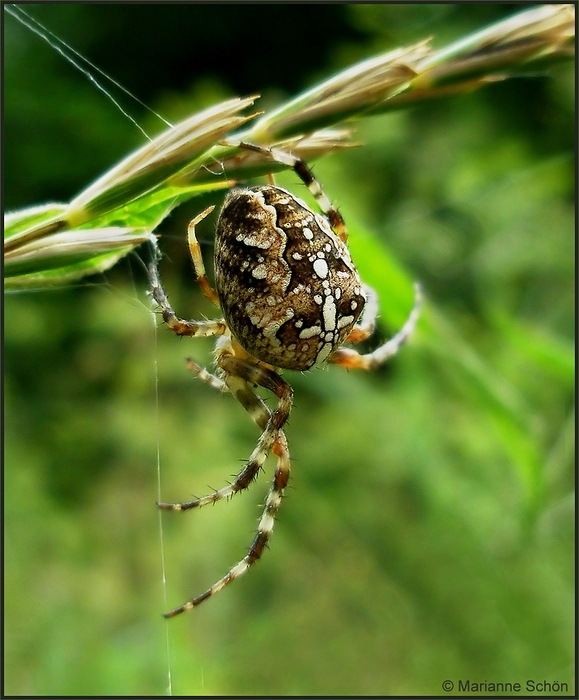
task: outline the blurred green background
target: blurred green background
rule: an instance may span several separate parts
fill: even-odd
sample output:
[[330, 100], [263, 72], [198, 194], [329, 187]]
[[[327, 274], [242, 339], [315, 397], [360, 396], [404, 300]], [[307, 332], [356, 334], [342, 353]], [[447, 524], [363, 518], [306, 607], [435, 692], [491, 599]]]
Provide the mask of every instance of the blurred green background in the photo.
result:
[[[359, 267], [366, 282], [387, 286], [372, 261], [372, 245], [422, 283], [428, 300], [414, 338], [391, 364], [368, 376], [337, 369], [285, 374], [295, 388], [295, 406], [287, 430], [293, 462], [292, 480], [268, 551], [257, 567], [207, 604], [166, 624], [160, 613], [205, 589], [246, 552], [274, 464], [246, 494], [199, 512], [162, 516], [167, 592], [163, 588], [157, 482], [157, 442], [161, 457], [161, 495], [166, 500], [183, 500], [224, 484], [254, 447], [258, 432], [235, 401], [192, 379], [183, 362], [187, 354], [209, 367], [211, 342], [182, 340], [154, 323], [141, 264], [135, 254], [104, 275], [67, 287], [9, 294], [5, 306], [5, 693], [23, 695], [161, 695], [167, 692], [169, 658], [174, 694], [442, 694], [441, 681], [559, 681], [573, 693], [574, 217], [574, 68], [564, 63], [548, 71], [491, 85], [481, 91], [360, 122], [355, 137], [365, 146], [320, 160], [314, 170], [358, 237]], [[29, 5], [24, 8], [152, 107], [173, 121], [228, 96], [260, 93], [271, 106], [362, 58], [433, 35], [436, 47], [516, 12], [516, 5], [64, 5]], [[5, 14], [5, 197], [7, 209], [70, 198], [142, 141], [142, 135], [98, 90], [38, 37]], [[194, 286], [185, 243], [186, 222], [208, 202], [198, 199], [180, 208], [162, 225], [163, 278], [177, 312], [189, 318], [215, 314]], [[162, 125], [116, 92], [144, 128], [155, 134]], [[208, 261], [212, 253], [212, 218], [200, 231]], [[279, 179], [302, 196], [303, 187], [289, 174]]]

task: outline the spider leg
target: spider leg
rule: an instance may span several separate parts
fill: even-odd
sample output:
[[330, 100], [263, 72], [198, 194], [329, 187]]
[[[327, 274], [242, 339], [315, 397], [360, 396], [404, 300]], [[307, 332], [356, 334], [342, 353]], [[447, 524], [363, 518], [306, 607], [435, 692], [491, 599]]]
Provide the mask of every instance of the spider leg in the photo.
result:
[[[204, 506], [230, 497], [247, 488], [256, 477], [263, 465], [279, 431], [287, 419], [291, 410], [293, 392], [290, 386], [274, 371], [266, 367], [229, 355], [219, 357], [218, 361], [226, 373], [224, 382], [203, 370], [206, 374], [208, 383], [223, 391], [225, 385], [246, 410], [257, 425], [262, 429], [262, 433], [245, 467], [239, 472], [231, 483], [205, 496], [181, 503], [158, 503], [158, 507], [164, 510], [183, 511]], [[272, 412], [250, 386], [256, 384], [272, 391], [279, 399], [278, 407]], [[191, 362], [190, 367], [197, 371], [195, 363]]]
[[190, 358], [186, 358], [186, 362], [188, 369], [195, 373], [199, 379], [206, 383], [213, 388], [223, 393], [229, 393], [229, 389], [226, 383], [222, 380], [209, 372], [204, 368], [199, 365]]
[[[248, 412], [254, 421], [263, 431], [258, 442], [246, 466], [231, 484], [209, 496], [184, 504], [158, 504], [163, 508], [179, 510], [202, 506], [233, 494], [247, 487], [255, 477], [271, 450], [278, 457], [277, 465], [258, 526], [256, 535], [245, 557], [241, 560], [222, 578], [200, 595], [166, 613], [164, 617], [169, 618], [195, 607], [216, 593], [241, 575], [260, 558], [270, 538], [290, 472], [290, 457], [286, 438], [282, 428], [289, 415], [292, 403], [292, 389], [274, 370], [231, 355], [218, 357], [218, 361], [225, 374], [225, 384]], [[252, 386], [257, 384], [273, 392], [279, 399], [277, 408], [272, 412], [253, 391]]]
[[[328, 362], [339, 365], [349, 369], [357, 369], [370, 370], [375, 368], [397, 353], [400, 348], [412, 333], [419, 317], [422, 298], [420, 286], [415, 284], [415, 299], [413, 307], [402, 329], [392, 338], [372, 352], [367, 354], [362, 354], [350, 348], [341, 348], [337, 350], [328, 358]], [[348, 339], [352, 342], [351, 338], [356, 329], [354, 329]]]
[[151, 294], [162, 314], [163, 319], [171, 330], [180, 336], [203, 337], [218, 335], [223, 335], [229, 332], [227, 325], [223, 320], [211, 321], [193, 321], [183, 319], [177, 316], [170, 303], [160, 281], [156, 260], [153, 260], [148, 267], [149, 280], [151, 289]]
[[200, 604], [220, 591], [227, 585], [246, 572], [261, 556], [270, 538], [275, 520], [283, 495], [284, 490], [288, 483], [290, 470], [290, 461], [285, 434], [280, 430], [272, 446], [273, 451], [278, 457], [278, 462], [274, 476], [258, 526], [256, 535], [245, 557], [229, 570], [227, 574], [198, 596], [164, 614], [164, 618], [170, 618], [198, 606]]
[[195, 228], [197, 224], [213, 211], [214, 206], [210, 206], [198, 215], [189, 223], [188, 230], [188, 243], [191, 257], [197, 277], [197, 281], [205, 297], [214, 304], [219, 307], [219, 301], [217, 293], [211, 286], [207, 277], [201, 253], [201, 249], [195, 234]]

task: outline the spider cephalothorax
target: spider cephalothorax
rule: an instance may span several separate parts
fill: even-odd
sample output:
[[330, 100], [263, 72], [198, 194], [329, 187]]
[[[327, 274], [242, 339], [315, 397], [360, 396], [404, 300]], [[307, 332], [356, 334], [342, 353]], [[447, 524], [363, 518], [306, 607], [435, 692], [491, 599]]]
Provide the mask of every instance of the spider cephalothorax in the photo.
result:
[[[277, 456], [277, 466], [253, 543], [244, 558], [204, 593], [165, 614], [167, 618], [197, 606], [247, 570], [260, 557], [270, 537], [290, 471], [289, 451], [283, 427], [291, 411], [293, 391], [279, 373], [280, 369], [307, 370], [326, 361], [354, 369], [372, 369], [393, 356], [412, 331], [418, 319], [420, 296], [417, 286], [414, 307], [400, 332], [371, 353], [363, 354], [341, 345], [361, 342], [372, 334], [378, 309], [375, 292], [363, 284], [348, 251], [346, 227], [340, 214], [334, 209], [304, 162], [282, 151], [241, 143], [240, 147], [250, 149], [293, 168], [317, 199], [323, 215], [315, 213], [302, 201], [281, 187], [270, 185], [234, 190], [226, 197], [217, 225], [215, 245], [215, 291], [208, 282], [194, 228], [213, 208], [206, 209], [189, 225], [189, 248], [199, 283], [206, 297], [221, 308], [224, 319], [213, 321], [187, 321], [176, 316], [160, 283], [155, 261], [149, 266], [152, 294], [168, 326], [177, 334], [196, 337], [218, 335], [215, 349], [216, 375], [211, 374], [189, 359], [188, 366], [204, 381], [220, 391], [232, 393], [263, 432], [247, 463], [232, 483], [207, 496], [183, 503], [159, 503], [160, 508], [180, 511], [195, 508], [226, 498], [250, 486], [271, 451]], [[271, 391], [279, 401], [272, 412], [254, 390], [257, 385]]]

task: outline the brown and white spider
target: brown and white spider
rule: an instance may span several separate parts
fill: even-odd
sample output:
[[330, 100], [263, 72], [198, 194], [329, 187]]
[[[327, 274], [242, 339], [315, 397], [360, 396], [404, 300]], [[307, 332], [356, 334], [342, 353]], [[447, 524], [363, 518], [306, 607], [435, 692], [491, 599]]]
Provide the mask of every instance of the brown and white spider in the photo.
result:
[[[313, 212], [305, 203], [286, 190], [271, 184], [232, 190], [226, 198], [218, 220], [215, 241], [215, 290], [209, 285], [194, 228], [214, 207], [205, 210], [188, 225], [188, 243], [198, 282], [205, 296], [222, 310], [223, 319], [195, 321], [180, 319], [174, 312], [161, 285], [155, 260], [149, 266], [151, 291], [167, 326], [178, 335], [196, 337], [217, 336], [214, 353], [217, 371], [215, 376], [188, 359], [188, 365], [198, 377], [219, 391], [232, 393], [262, 431], [248, 462], [231, 483], [209, 495], [182, 503], [158, 503], [161, 509], [181, 511], [200, 507], [229, 497], [247, 488], [257, 476], [270, 452], [277, 456], [277, 465], [254, 539], [245, 557], [202, 594], [164, 614], [168, 618], [197, 606], [242, 574], [260, 558], [270, 538], [290, 472], [290, 458], [284, 429], [292, 406], [293, 389], [278, 373], [283, 369], [304, 371], [328, 362], [350, 369], [373, 369], [395, 354], [414, 329], [419, 314], [420, 291], [417, 285], [414, 306], [402, 329], [391, 339], [367, 355], [341, 346], [345, 343], [357, 343], [368, 338], [374, 330], [378, 307], [376, 294], [362, 282], [348, 250], [345, 221], [330, 202], [304, 161], [279, 150], [242, 143], [238, 145], [291, 167], [310, 190], [325, 216]], [[272, 411], [255, 392], [255, 386], [270, 390], [279, 401]]]

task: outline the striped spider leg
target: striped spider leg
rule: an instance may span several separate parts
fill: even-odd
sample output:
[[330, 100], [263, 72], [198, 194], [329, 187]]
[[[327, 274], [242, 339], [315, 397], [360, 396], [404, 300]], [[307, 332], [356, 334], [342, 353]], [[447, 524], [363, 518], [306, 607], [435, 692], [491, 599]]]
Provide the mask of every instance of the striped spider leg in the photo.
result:
[[[176, 316], [160, 283], [155, 261], [148, 266], [152, 296], [161, 310], [164, 322], [178, 335], [195, 337], [218, 336], [214, 355], [221, 377], [215, 376], [189, 359], [186, 364], [201, 379], [217, 390], [232, 393], [263, 432], [246, 465], [231, 483], [209, 495], [182, 503], [158, 503], [159, 509], [183, 511], [203, 506], [227, 498], [248, 487], [258, 474], [271, 450], [277, 457], [277, 465], [255, 537], [245, 557], [240, 561], [223, 577], [203, 593], [163, 615], [169, 618], [197, 606], [247, 570], [261, 555], [268, 542], [284, 490], [289, 480], [290, 460], [286, 437], [282, 429], [291, 410], [293, 393], [291, 387], [270, 367], [249, 356], [232, 338], [224, 321], [187, 321]], [[199, 215], [189, 224], [188, 239], [191, 256], [199, 284], [205, 296], [218, 306], [218, 296], [207, 279], [199, 245], [195, 235], [195, 226], [213, 210], [211, 206]], [[272, 412], [254, 391], [254, 386], [261, 386], [271, 391], [279, 400], [277, 408]]]
[[[180, 336], [217, 336], [214, 353], [217, 370], [215, 376], [189, 359], [189, 368], [215, 389], [233, 394], [262, 432], [248, 462], [231, 483], [207, 496], [184, 503], [159, 503], [162, 509], [184, 511], [219, 501], [247, 488], [257, 476], [270, 451], [277, 457], [277, 464], [256, 535], [245, 557], [205, 592], [165, 614], [168, 618], [195, 607], [245, 572], [260, 557], [269, 540], [289, 476], [290, 460], [284, 428], [292, 406], [292, 388], [278, 373], [284, 369], [305, 371], [328, 362], [352, 369], [372, 369], [394, 355], [413, 330], [419, 314], [420, 296], [418, 286], [413, 309], [399, 334], [367, 355], [341, 346], [345, 343], [356, 344], [368, 338], [373, 332], [378, 311], [377, 295], [362, 282], [347, 247], [347, 231], [343, 218], [332, 205], [306, 163], [286, 152], [240, 142], [239, 146], [292, 168], [312, 193], [321, 210], [319, 215], [287, 190], [271, 184], [233, 190], [226, 196], [217, 224], [214, 255], [215, 289], [208, 282], [194, 228], [213, 208], [206, 209], [190, 223], [188, 237], [190, 253], [200, 287], [207, 298], [220, 308], [224, 318], [213, 321], [187, 321], [176, 316], [161, 286], [155, 262], [148, 267], [152, 294], [168, 327]], [[258, 386], [272, 392], [279, 402], [273, 412], [253, 390]]]

